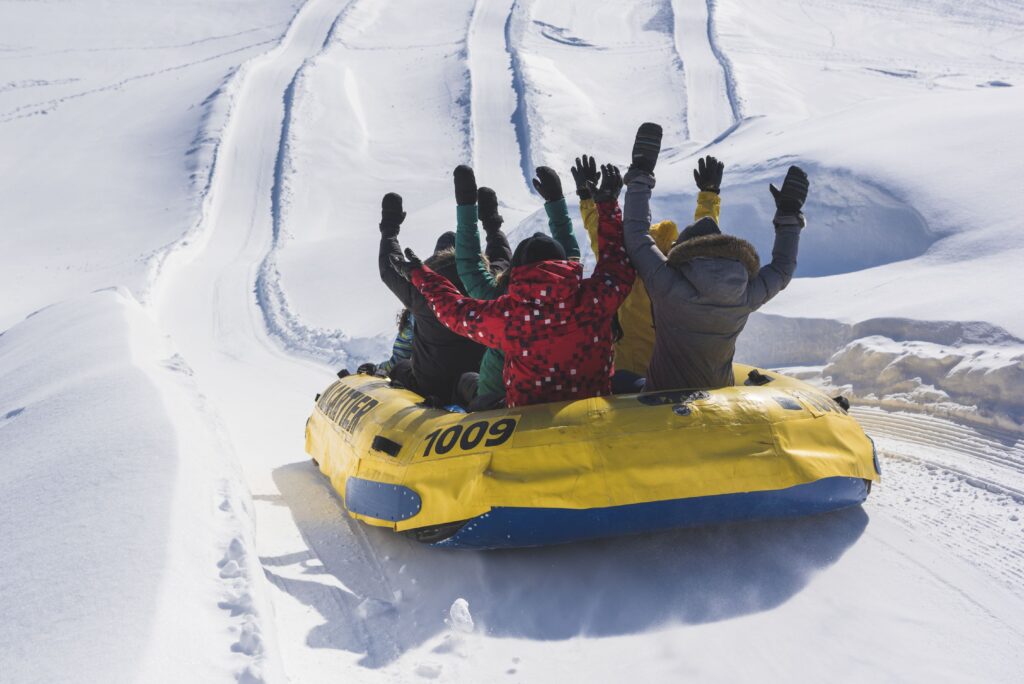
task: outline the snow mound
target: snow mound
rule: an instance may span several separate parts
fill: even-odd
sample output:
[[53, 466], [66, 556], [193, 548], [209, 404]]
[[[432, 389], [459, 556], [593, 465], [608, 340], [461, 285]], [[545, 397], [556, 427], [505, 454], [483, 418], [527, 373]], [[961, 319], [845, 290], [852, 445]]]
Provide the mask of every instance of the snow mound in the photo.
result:
[[[790, 165], [799, 163], [813, 179], [813, 188], [804, 211], [809, 222], [801, 237], [796, 277], [814, 277], [847, 273], [917, 257], [925, 253], [939, 238], [915, 208], [878, 184], [841, 169], [835, 169], [793, 158], [784, 157], [743, 168], [730, 165], [728, 190], [723, 196], [720, 224], [724, 231], [750, 241], [758, 251], [764, 264], [770, 261], [774, 234], [772, 223], [775, 208], [768, 189], [770, 183], [780, 183]], [[653, 220], [671, 219], [684, 226], [692, 221], [696, 198], [696, 189], [680, 194], [656, 193], [652, 203]]]
[[952, 414], [971, 413], [963, 407], [974, 409], [982, 416], [987, 416], [1018, 425], [1024, 423], [1024, 344], [1001, 347], [989, 347], [975, 344], [949, 345], [918, 341], [897, 341], [879, 334], [853, 341], [833, 355], [823, 372], [836, 385], [848, 385], [857, 396], [891, 404], [925, 404]]
[[877, 318], [851, 324], [826, 319], [785, 317], [755, 313], [738, 339], [736, 360], [766, 367], [819, 366], [810, 376], [822, 375], [825, 382], [863, 402], [944, 415], [1015, 429], [1024, 424], [1024, 342], [998, 326], [978, 321], [933, 321], [898, 318]]
[[201, 415], [203, 403], [188, 367], [126, 289], [106, 290], [42, 309], [0, 336], [0, 499], [5, 503], [0, 528], [5, 550], [0, 556], [0, 599], [5, 611], [0, 626], [0, 656], [4, 681], [196, 681], [217, 673], [258, 682], [270, 672], [256, 574], [259, 560], [252, 550], [248, 497], [209, 420]]

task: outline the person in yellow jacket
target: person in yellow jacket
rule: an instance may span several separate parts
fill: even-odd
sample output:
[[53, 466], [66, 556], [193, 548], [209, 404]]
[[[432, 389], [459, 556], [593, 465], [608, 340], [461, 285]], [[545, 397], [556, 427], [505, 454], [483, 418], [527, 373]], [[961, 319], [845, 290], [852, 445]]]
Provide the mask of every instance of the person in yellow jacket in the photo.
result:
[[[631, 292], [618, 310], [618, 320], [622, 335], [615, 345], [615, 367], [617, 371], [625, 371], [645, 378], [655, 342], [655, 330], [650, 299], [643, 283], [638, 278]], [[711, 155], [699, 160], [694, 176], [699, 190], [694, 218], [695, 224], [705, 218], [718, 223], [720, 208], [720, 188], [724, 165]], [[584, 156], [575, 160], [575, 165], [571, 170], [580, 200], [580, 209], [591, 247], [596, 251], [598, 228], [598, 212], [588, 190], [587, 181], [598, 182], [600, 174], [594, 157]], [[660, 250], [667, 254], [680, 236], [677, 224], [669, 219], [651, 225], [650, 232]]]

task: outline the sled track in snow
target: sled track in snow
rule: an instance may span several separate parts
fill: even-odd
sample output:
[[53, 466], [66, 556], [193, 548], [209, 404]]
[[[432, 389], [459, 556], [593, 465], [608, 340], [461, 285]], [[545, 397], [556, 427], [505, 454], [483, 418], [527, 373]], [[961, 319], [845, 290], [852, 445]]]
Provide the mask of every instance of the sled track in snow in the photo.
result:
[[[214, 151], [200, 217], [194, 227], [153, 264], [152, 306], [157, 317], [172, 337], [210, 401], [210, 412], [224, 426], [231, 447], [244, 467], [248, 488], [255, 496], [256, 538], [252, 555], [262, 557], [281, 547], [294, 548], [300, 534], [293, 524], [274, 523], [276, 510], [260, 501], [282, 498], [267, 485], [271, 472], [301, 456], [301, 424], [313, 392], [331, 375], [327, 368], [310, 364], [301, 357], [317, 356], [293, 336], [275, 334], [267, 310], [253, 290], [262, 276], [263, 288], [275, 283], [271, 276], [281, 198], [280, 178], [294, 86], [303, 66], [322, 50], [327, 35], [349, 3], [338, 0], [308, 0], [297, 12], [277, 47], [245, 63], [221, 92], [228, 102], [225, 122]], [[302, 634], [293, 629], [269, 629], [278, 632], [282, 652], [306, 649]], [[276, 610], [258, 614], [261, 621], [272, 619], [267, 616], [295, 610], [295, 604], [272, 595]], [[372, 590], [371, 595], [387, 595], [386, 583]], [[309, 556], [316, 557], [312, 545], [299, 543]], [[373, 552], [364, 542], [364, 556]]]
[[[321, 357], [316, 345], [351, 344], [346, 338], [310, 339], [300, 320], [288, 310], [275, 265], [286, 187], [289, 130], [295, 96], [303, 71], [342, 26], [355, 1], [309, 0], [295, 16], [279, 46], [243, 65], [221, 96], [229, 98], [227, 121], [215, 150], [200, 221], [170, 253], [170, 266], [159, 277], [164, 298], [156, 308], [219, 410], [257, 500], [257, 545], [267, 579], [283, 593], [274, 595], [282, 652], [291, 651], [303, 672], [321, 649], [349, 650], [310, 641], [319, 627], [355, 634], [365, 654], [359, 665], [375, 669], [391, 663], [410, 647], [386, 560], [363, 524], [346, 519], [338, 498], [309, 466], [294, 462], [300, 457], [299, 434], [313, 391], [307, 388], [328, 378], [327, 369], [303, 360]], [[888, 481], [889, 498], [874, 496], [874, 501], [911, 527], [920, 524], [951, 552], [966, 559], [979, 552], [974, 563], [1024, 596], [1024, 558], [1014, 543], [1002, 543], [1000, 534], [1020, 533], [1009, 517], [1024, 506], [1024, 452], [1007, 437], [863, 408], [857, 414], [878, 440], [892, 472]], [[505, 49], [512, 63], [514, 100], [525, 129], [510, 124], [527, 184], [532, 175], [525, 79], [509, 31], [519, 2], [512, 3], [502, 25]], [[726, 76], [728, 98], [735, 118], [740, 110], [727, 61], [712, 43]], [[314, 521], [284, 530], [265, 521], [300, 516], [304, 505]], [[953, 495], [961, 509], [949, 511], [940, 497], [922, 495], [923, 484]], [[471, 100], [467, 147], [475, 157], [477, 116]], [[258, 391], [266, 394], [267, 411], [262, 415], [246, 404]], [[290, 492], [277, 481], [281, 470], [301, 473]], [[282, 311], [299, 327], [275, 329], [272, 317]], [[304, 630], [311, 608], [317, 610], [327, 624]], [[896, 498], [919, 496], [920, 505], [905, 512]], [[708, 40], [713, 39], [712, 2], [708, 2]], [[467, 37], [466, 68], [476, 70]], [[469, 31], [481, 7], [494, 8], [478, 0]], [[266, 485], [272, 471], [278, 489]], [[985, 538], [982, 544], [969, 544], [973, 537]]]
[[358, 4], [357, 0], [350, 0], [333, 20], [317, 52], [307, 57], [295, 72], [282, 96], [283, 110], [271, 194], [272, 243], [259, 267], [255, 288], [256, 299], [269, 333], [290, 353], [325, 363], [333, 367], [352, 366], [377, 358], [386, 342], [382, 337], [352, 338], [341, 330], [310, 327], [290, 308], [277, 265], [277, 255], [280, 250], [284, 219], [284, 208], [288, 195], [288, 177], [291, 131], [297, 90], [308, 67], [314, 59], [325, 51], [351, 11]]
[[[917, 453], [901, 455], [914, 458], [923, 463], [951, 469], [969, 469], [963, 476], [977, 478], [979, 483], [990, 486], [1024, 503], [1024, 449], [1024, 441], [1020, 436], [1004, 430], [975, 428], [947, 420], [909, 413], [889, 412], [880, 409], [856, 408], [853, 413], [870, 434], [922, 447]], [[1005, 482], [1008, 477], [1013, 482]], [[978, 470], [981, 465], [984, 473]]]
[[707, 0], [707, 38], [712, 51], [721, 66], [724, 75], [728, 98], [735, 124], [740, 123], [744, 116], [738, 90], [733, 65], [718, 43], [717, 32], [715, 18], [717, 0]]
[[690, 121], [693, 110], [693, 101], [691, 97], [691, 90], [688, 84], [688, 68], [683, 56], [683, 47], [680, 43], [680, 34], [678, 27], [676, 2], [672, 0], [664, 0], [663, 6], [666, 12], [671, 18], [671, 25], [672, 43], [674, 56], [672, 60], [673, 70], [679, 80], [679, 87], [683, 92], [683, 96], [686, 106], [681, 118], [682, 128], [681, 132], [686, 140], [693, 138]]
[[512, 115], [512, 119], [519, 149], [519, 159], [526, 187], [531, 187], [534, 166], [532, 157], [528, 99], [523, 67], [518, 51], [514, 44], [521, 32], [521, 27], [515, 25], [515, 15], [520, 5], [519, 0], [515, 0], [509, 10], [504, 29], [505, 48], [510, 57], [512, 70], [512, 85], [516, 95], [516, 108]]
[[965, 562], [980, 568], [1019, 595], [1024, 596], [1024, 458], [1024, 437], [1004, 430], [971, 427], [948, 420], [919, 414], [892, 412], [875, 408], [855, 408], [853, 414], [876, 441], [882, 460], [882, 484], [868, 505], [878, 504], [888, 509], [892, 516], [920, 534], [925, 535]]
[[60, 97], [19, 106], [0, 114], [0, 123], [6, 123], [25, 118], [49, 114], [66, 102], [86, 97], [95, 94], [119, 89], [133, 82], [144, 80], [205, 63], [274, 43], [276, 39], [268, 39], [222, 52], [200, 59], [157, 70], [134, 75], [115, 82]]
[[[471, 82], [470, 101], [470, 132], [469, 139], [472, 163], [482, 184], [498, 188], [503, 203], [532, 203], [530, 181], [533, 172], [523, 154], [529, 154], [529, 141], [522, 137], [520, 113], [526, 111], [518, 63], [508, 39], [515, 0], [476, 0], [468, 29], [466, 60]], [[514, 158], [519, 162], [513, 166], [509, 161]]]

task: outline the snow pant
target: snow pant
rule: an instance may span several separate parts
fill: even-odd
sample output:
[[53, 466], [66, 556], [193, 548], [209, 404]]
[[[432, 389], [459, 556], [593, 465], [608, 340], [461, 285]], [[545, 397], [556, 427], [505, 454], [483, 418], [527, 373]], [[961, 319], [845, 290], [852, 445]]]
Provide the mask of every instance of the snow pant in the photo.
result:
[[473, 372], [466, 372], [460, 378], [456, 390], [456, 402], [460, 405], [466, 407], [468, 412], [497, 409], [505, 406], [505, 395], [498, 393], [490, 393], [482, 395], [477, 395], [479, 380], [479, 373]]
[[417, 386], [410, 359], [403, 359], [394, 364], [389, 373], [389, 376], [392, 381], [412, 391], [417, 391]]
[[631, 371], [625, 370], [617, 370], [613, 376], [611, 382], [613, 394], [630, 394], [643, 392], [645, 383], [645, 378]]

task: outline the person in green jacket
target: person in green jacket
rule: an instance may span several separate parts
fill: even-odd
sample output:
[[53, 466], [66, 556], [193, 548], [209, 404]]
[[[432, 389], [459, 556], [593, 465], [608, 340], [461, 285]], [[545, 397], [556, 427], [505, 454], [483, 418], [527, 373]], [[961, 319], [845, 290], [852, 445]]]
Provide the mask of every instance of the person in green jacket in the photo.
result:
[[[507, 263], [497, 265], [488, 261], [482, 252], [477, 223], [482, 222], [489, 245], [496, 235], [502, 235], [501, 226], [504, 220], [499, 213], [496, 193], [491, 188], [477, 186], [473, 169], [461, 164], [453, 172], [457, 207], [457, 224], [455, 249], [457, 270], [469, 296], [476, 299], [493, 300], [505, 294]], [[504, 405], [505, 390], [503, 380], [504, 354], [496, 349], [488, 349], [482, 359], [479, 373], [465, 373], [460, 380], [457, 394], [467, 402], [470, 411], [484, 410]], [[559, 177], [550, 167], [537, 167], [533, 185], [544, 200], [551, 235], [563, 248], [568, 259], [578, 261], [580, 253]]]

